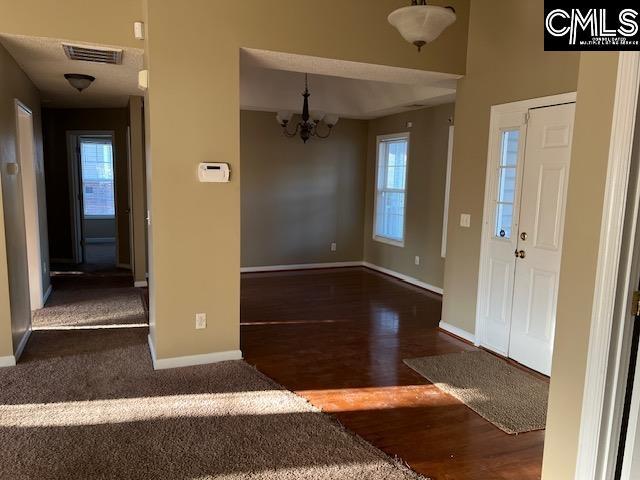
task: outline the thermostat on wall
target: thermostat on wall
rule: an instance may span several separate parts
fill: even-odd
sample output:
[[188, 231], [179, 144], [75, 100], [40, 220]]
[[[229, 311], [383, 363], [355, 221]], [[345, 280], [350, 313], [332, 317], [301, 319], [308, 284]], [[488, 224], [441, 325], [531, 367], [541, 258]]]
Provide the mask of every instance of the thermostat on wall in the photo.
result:
[[200, 182], [229, 182], [230, 171], [228, 163], [200, 163], [198, 167], [198, 177]]

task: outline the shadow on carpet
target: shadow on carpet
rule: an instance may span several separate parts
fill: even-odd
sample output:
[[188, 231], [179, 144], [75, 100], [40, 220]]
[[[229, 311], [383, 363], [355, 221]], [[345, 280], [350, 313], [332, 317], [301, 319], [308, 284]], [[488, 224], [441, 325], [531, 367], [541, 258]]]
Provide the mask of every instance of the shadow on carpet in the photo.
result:
[[232, 361], [200, 366], [156, 371], [152, 369], [146, 338], [146, 329], [34, 332], [20, 365], [0, 371], [0, 478], [7, 480], [37, 478], [41, 480], [82, 478], [119, 479], [271, 479], [374, 479], [403, 480], [423, 478], [340, 426], [330, 417], [320, 412], [300, 397], [282, 388], [243, 361]]

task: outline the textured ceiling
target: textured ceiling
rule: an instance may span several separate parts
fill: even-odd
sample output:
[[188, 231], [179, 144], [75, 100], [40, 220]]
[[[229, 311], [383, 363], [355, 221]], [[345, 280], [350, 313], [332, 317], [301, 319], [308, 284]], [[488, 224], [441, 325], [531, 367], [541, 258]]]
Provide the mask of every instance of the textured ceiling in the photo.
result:
[[[47, 107], [78, 107], [89, 108], [126, 106], [130, 95], [142, 95], [137, 86], [138, 73], [143, 67], [143, 49], [123, 48], [122, 64], [115, 65], [81, 61], [73, 61], [67, 58], [62, 47], [63, 40], [57, 39], [0, 34], [0, 41], [41, 92], [42, 104]], [[91, 75], [96, 78], [92, 85], [82, 92], [77, 92], [64, 78], [64, 73], [78, 73]], [[74, 41], [75, 45], [92, 45]], [[93, 45], [103, 47], [111, 47], [106, 45]]]
[[304, 73], [309, 73], [310, 108], [350, 118], [373, 118], [418, 108], [454, 101], [456, 84], [460, 76], [455, 75], [393, 67], [250, 49], [242, 49], [241, 54], [240, 98], [242, 109], [269, 111], [288, 110], [300, 112], [302, 104], [301, 94], [304, 89]]

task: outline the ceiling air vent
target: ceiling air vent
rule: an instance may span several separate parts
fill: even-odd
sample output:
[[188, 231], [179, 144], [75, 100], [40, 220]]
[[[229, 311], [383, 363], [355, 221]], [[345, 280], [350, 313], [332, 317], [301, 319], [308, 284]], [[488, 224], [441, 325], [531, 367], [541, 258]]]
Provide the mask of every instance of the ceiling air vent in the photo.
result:
[[92, 47], [68, 44], [63, 44], [63, 48], [68, 58], [72, 60], [76, 60], [110, 64], [121, 64], [123, 52], [122, 49], [116, 49], [101, 47]]

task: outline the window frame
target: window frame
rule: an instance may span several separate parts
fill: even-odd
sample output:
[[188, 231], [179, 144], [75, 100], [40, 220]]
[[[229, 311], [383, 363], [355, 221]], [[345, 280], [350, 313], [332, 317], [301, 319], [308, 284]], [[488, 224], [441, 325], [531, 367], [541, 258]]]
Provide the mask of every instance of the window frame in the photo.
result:
[[[406, 234], [406, 217], [409, 173], [410, 145], [410, 132], [399, 132], [399, 133], [380, 135], [376, 136], [376, 153], [375, 172], [374, 195], [373, 228], [372, 239], [378, 242], [402, 248], [405, 246]], [[403, 217], [402, 240], [399, 240], [377, 234], [378, 204], [378, 200], [380, 191], [389, 191], [400, 192], [400, 190], [394, 189], [385, 189], [379, 190], [378, 185], [380, 170], [380, 147], [382, 143], [389, 142], [393, 140], [406, 140], [407, 144], [404, 187], [402, 191], [404, 195], [404, 201], [402, 213]]]
[[80, 153], [78, 159], [79, 164], [78, 179], [82, 197], [81, 208], [81, 217], [86, 220], [107, 220], [116, 219], [117, 208], [116, 201], [117, 191], [116, 193], [115, 150], [115, 141], [114, 136], [110, 134], [108, 135], [98, 134], [100, 135], [78, 135], [78, 149], [81, 150], [83, 143], [110, 144], [112, 150], [111, 155], [111, 159], [113, 175], [112, 185], [114, 200], [114, 215], [89, 215], [85, 213], [84, 194], [84, 180], [83, 175], [84, 169], [82, 163], [82, 156]]
[[[499, 138], [497, 147], [497, 158], [495, 176], [495, 186], [493, 190], [493, 229], [492, 233], [494, 240], [511, 243], [514, 239], [512, 236], [515, 230], [516, 234], [519, 223], [520, 192], [518, 188], [518, 184], [522, 173], [522, 163], [526, 138], [523, 134], [523, 130], [522, 125], [517, 125], [499, 127], [498, 132]], [[518, 146], [515, 164], [511, 166], [502, 164], [504, 134], [511, 132], [518, 132]], [[513, 202], [506, 202], [500, 201], [501, 187], [501, 175], [503, 169], [513, 169], [515, 173], [515, 182]], [[500, 237], [497, 231], [498, 215], [500, 205], [511, 205], [512, 211], [511, 218], [510, 233], [509, 237]]]

